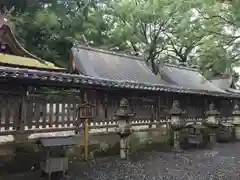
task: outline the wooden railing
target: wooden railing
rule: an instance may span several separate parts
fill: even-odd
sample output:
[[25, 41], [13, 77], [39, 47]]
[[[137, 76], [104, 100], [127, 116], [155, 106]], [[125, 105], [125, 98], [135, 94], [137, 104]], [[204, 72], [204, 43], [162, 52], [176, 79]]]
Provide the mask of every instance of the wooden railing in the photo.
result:
[[0, 130], [1, 132], [16, 131], [18, 127], [20, 118], [21, 116], [21, 99], [19, 96], [9, 95], [5, 95], [0, 97], [0, 121], [1, 119], [0, 128], [1, 128]]

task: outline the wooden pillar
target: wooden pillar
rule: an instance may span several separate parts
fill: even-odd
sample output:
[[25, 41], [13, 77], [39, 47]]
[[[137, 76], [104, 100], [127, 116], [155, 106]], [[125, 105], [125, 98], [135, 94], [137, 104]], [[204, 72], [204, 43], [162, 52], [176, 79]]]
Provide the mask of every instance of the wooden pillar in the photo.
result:
[[21, 109], [21, 119], [19, 128], [21, 133], [23, 133], [25, 128], [27, 115], [27, 96], [25, 96], [22, 98]]
[[89, 134], [88, 123], [88, 119], [85, 119], [84, 124], [84, 160], [87, 161], [88, 159], [88, 154], [89, 154], [88, 150], [89, 142], [88, 144], [89, 138]]
[[[161, 101], [160, 97], [161, 99], [160, 95], [158, 95], [157, 100], [156, 113], [157, 116], [156, 117], [157, 123], [158, 121], [160, 125], [160, 118], [161, 108], [160, 110], [161, 106]], [[159, 128], [159, 126], [156, 127]]]
[[109, 124], [109, 120], [107, 119], [108, 115], [108, 94], [106, 93], [104, 93], [103, 104], [104, 104], [103, 108], [104, 106], [104, 120], [107, 121], [107, 127], [106, 131], [109, 131], [109, 127], [108, 129]]
[[17, 127], [16, 125], [16, 133], [14, 137], [16, 142], [18, 143], [22, 143], [27, 141], [27, 137], [28, 139], [26, 132], [25, 134], [25, 129], [27, 118], [27, 103], [28, 99], [27, 95], [23, 95], [23, 97], [21, 99], [19, 109], [19, 118], [17, 122], [16, 123]]

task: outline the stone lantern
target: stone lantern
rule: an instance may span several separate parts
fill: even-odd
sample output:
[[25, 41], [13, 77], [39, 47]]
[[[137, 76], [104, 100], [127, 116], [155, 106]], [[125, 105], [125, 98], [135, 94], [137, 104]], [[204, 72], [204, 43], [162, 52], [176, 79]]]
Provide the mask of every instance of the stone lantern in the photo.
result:
[[216, 136], [215, 129], [218, 128], [219, 122], [216, 117], [216, 116], [220, 114], [215, 108], [214, 104], [212, 102], [209, 106], [209, 110], [208, 110], [204, 113], [206, 114], [206, 118], [203, 122], [203, 124], [209, 128], [211, 130], [209, 135], [210, 137], [210, 143], [211, 145], [215, 144], [216, 140]]
[[185, 112], [180, 108], [179, 101], [175, 100], [173, 103], [172, 107], [169, 112], [171, 119], [170, 126], [173, 131], [174, 135], [174, 149], [175, 151], [179, 151], [181, 150], [180, 145], [180, 130], [185, 127], [185, 122], [181, 117]]
[[235, 102], [233, 113], [232, 111], [233, 119], [233, 123], [235, 131], [234, 133], [236, 140], [240, 140], [240, 108], [238, 104], [236, 103]]
[[132, 132], [132, 128], [130, 123], [132, 118], [136, 115], [130, 111], [129, 104], [129, 103], [127, 99], [126, 98], [122, 98], [120, 102], [120, 106], [115, 115], [116, 118], [118, 122], [118, 127], [116, 130], [118, 134], [120, 137], [120, 155], [121, 159], [128, 159], [129, 153], [129, 136], [130, 136]]

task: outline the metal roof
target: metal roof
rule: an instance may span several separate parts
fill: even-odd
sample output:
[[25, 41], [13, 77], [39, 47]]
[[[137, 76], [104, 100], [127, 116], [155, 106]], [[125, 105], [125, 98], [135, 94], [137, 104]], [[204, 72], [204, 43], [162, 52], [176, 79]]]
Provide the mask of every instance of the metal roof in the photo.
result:
[[145, 83], [154, 85], [158, 85], [168, 87], [173, 87], [177, 89], [190, 89], [198, 92], [203, 91], [201, 92], [231, 94], [215, 86], [201, 75], [198, 71], [192, 68], [182, 67], [172, 65], [164, 64], [161, 73], [161, 77], [154, 75], [143, 59], [139, 57], [116, 53], [109, 51], [98, 49], [88, 47], [80, 45], [75, 45], [72, 49], [73, 56], [77, 67], [80, 72], [85, 75], [97, 78], [104, 78], [117, 81], [133, 81], [139, 83]]
[[182, 87], [184, 87], [192, 89], [207, 91], [219, 92], [224, 93], [225, 91], [216, 86], [209, 81], [201, 75], [201, 73], [195, 69], [191, 68], [173, 65], [165, 64], [161, 70], [162, 76], [164, 80]]
[[238, 89], [228, 88], [227, 91], [231, 93], [239, 94], [240, 96], [240, 90]]
[[83, 46], [77, 46], [76, 48], [72, 48], [73, 55], [75, 58], [77, 67], [83, 74], [94, 77], [101, 78], [105, 78], [115, 80], [120, 80], [133, 81], [141, 83], [158, 84], [166, 85], [166, 86], [171, 84], [163, 80], [159, 77], [152, 73], [152, 72], [147, 65], [144, 60], [137, 57], [121, 54], [119, 54], [105, 50], [95, 49]]
[[232, 83], [232, 77], [227, 77], [229, 78], [215, 78], [210, 80], [211, 83], [215, 85], [215, 86], [220, 88], [224, 90], [228, 90], [230, 87]]

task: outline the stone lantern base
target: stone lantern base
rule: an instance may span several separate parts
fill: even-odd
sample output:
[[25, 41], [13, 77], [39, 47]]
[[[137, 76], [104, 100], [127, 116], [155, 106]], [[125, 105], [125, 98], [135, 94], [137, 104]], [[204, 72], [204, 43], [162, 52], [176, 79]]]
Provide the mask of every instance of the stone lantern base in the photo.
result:
[[240, 109], [239, 102], [235, 102], [233, 113], [232, 112], [233, 117], [234, 133], [235, 138], [236, 140], [240, 140]]
[[173, 151], [176, 152], [183, 152], [182, 148], [181, 150], [180, 141], [180, 130], [176, 130], [174, 131], [173, 132]]
[[234, 135], [236, 140], [240, 140], [240, 114], [239, 116], [235, 116], [233, 120], [234, 130]]
[[213, 147], [216, 143], [216, 136], [215, 129], [210, 129], [211, 131], [209, 134], [209, 142], [208, 147]]
[[129, 144], [130, 141], [129, 136], [125, 136], [127, 137], [120, 137], [120, 158], [123, 159], [128, 159], [129, 157], [129, 148], [130, 150], [129, 146], [130, 142]]
[[234, 132], [235, 140], [240, 141], [240, 125], [235, 125], [234, 128]]

